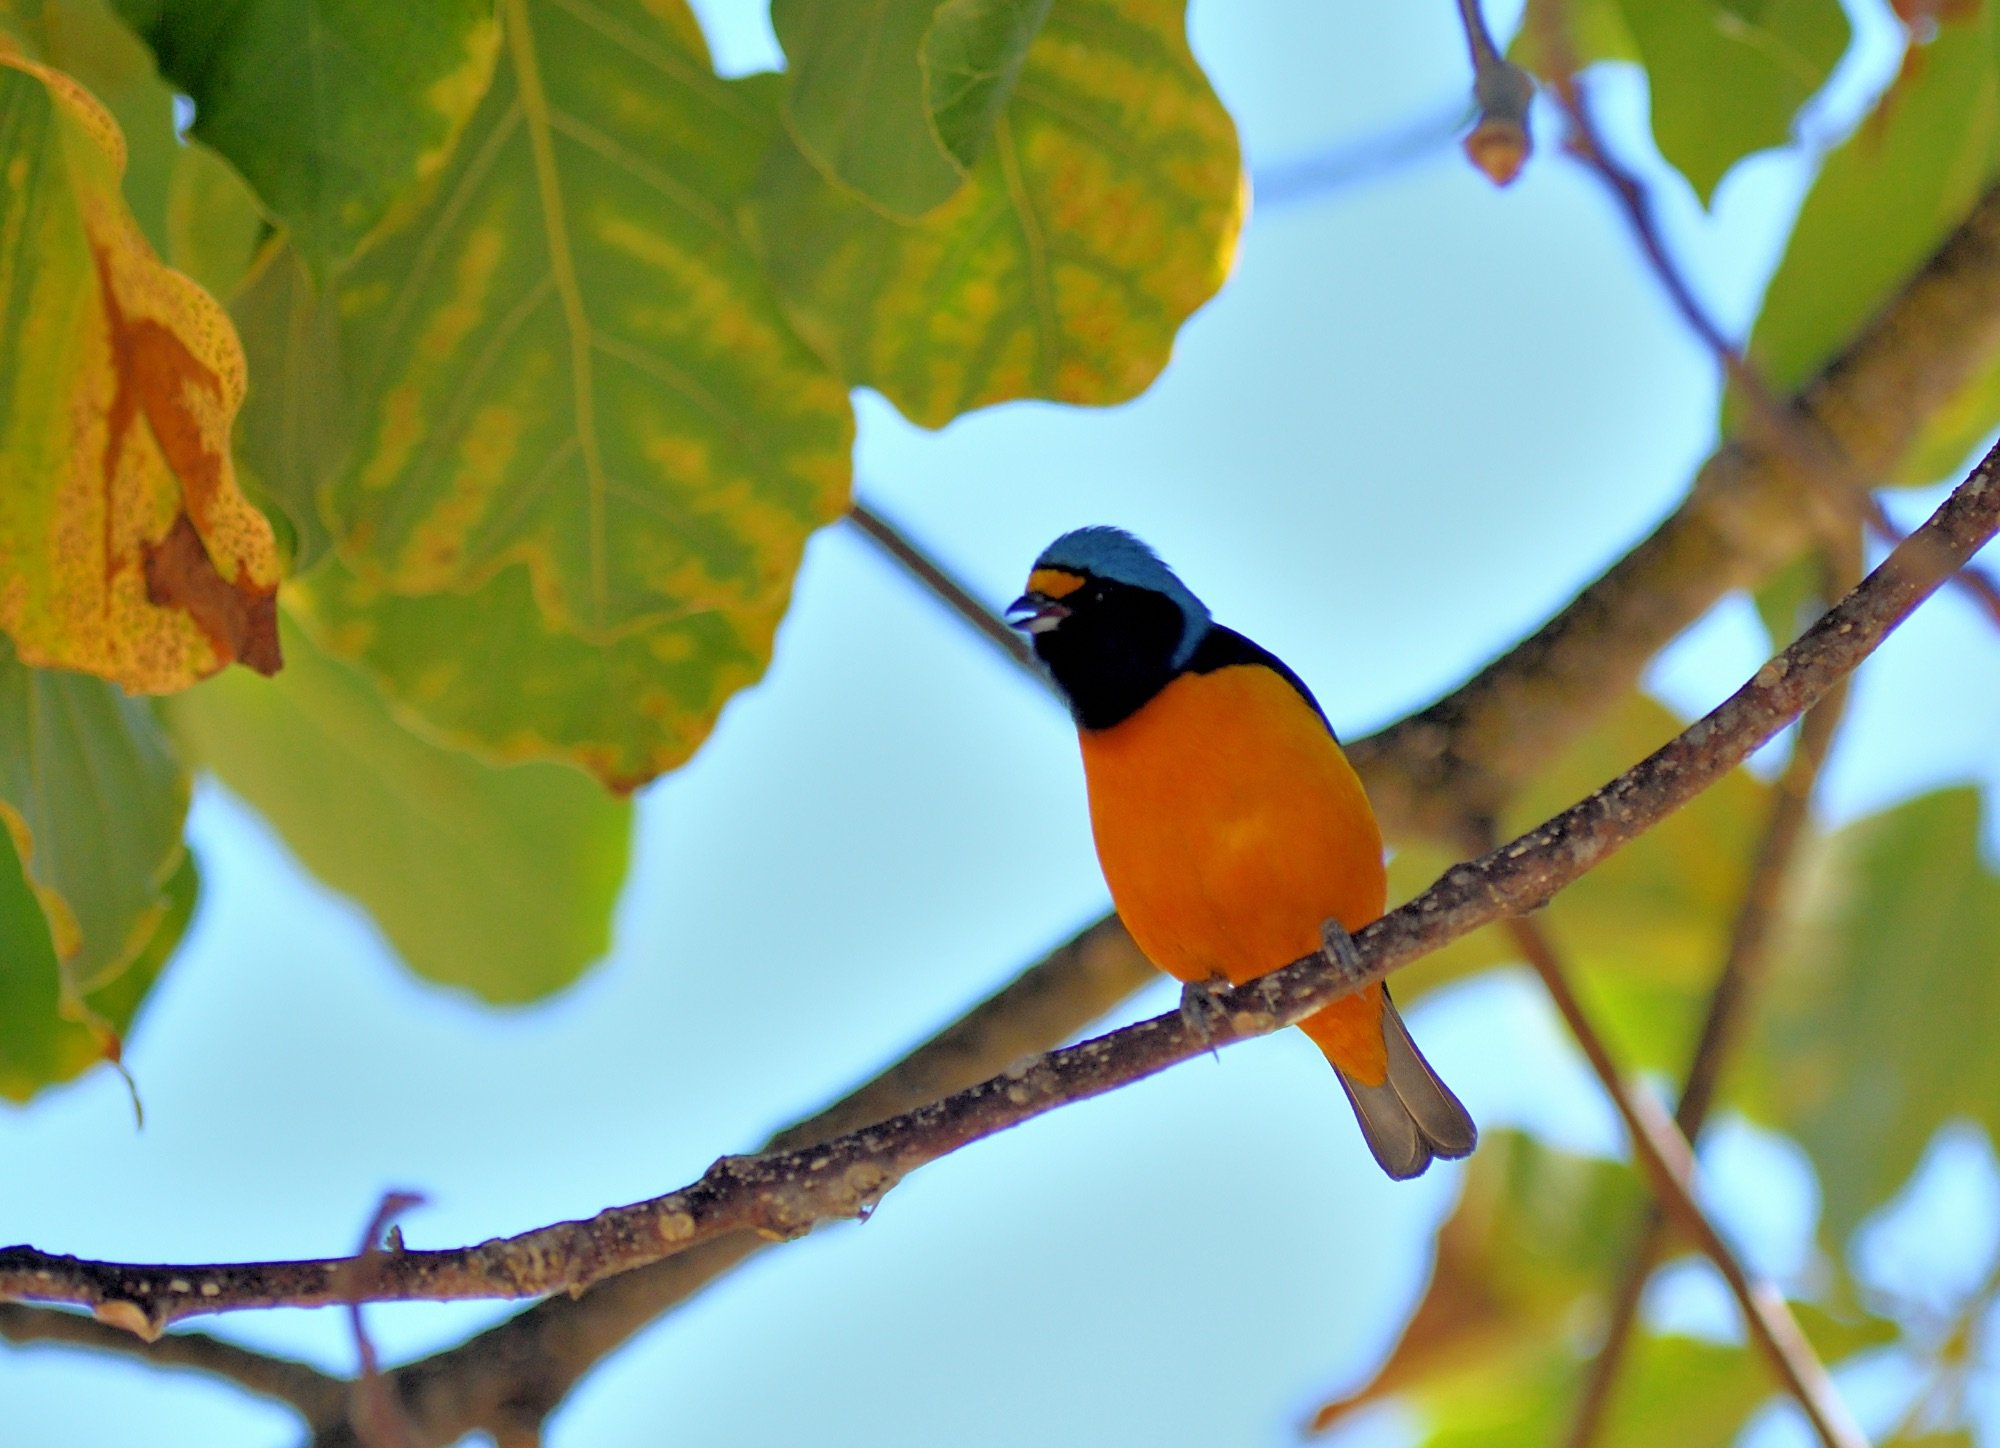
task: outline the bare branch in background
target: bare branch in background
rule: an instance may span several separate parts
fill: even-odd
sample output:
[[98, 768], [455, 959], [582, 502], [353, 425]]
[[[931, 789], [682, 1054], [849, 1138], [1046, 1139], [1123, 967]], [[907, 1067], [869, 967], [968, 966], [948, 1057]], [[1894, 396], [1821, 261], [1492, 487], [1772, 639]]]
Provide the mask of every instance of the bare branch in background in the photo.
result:
[[197, 1331], [177, 1332], [149, 1342], [126, 1330], [72, 1311], [0, 1301], [0, 1340], [25, 1348], [43, 1344], [93, 1349], [139, 1360], [153, 1366], [197, 1372], [227, 1382], [247, 1392], [292, 1407], [308, 1424], [332, 1420], [346, 1414], [350, 1384], [309, 1364], [242, 1347]]
[[1742, 1309], [1750, 1337], [1774, 1368], [1784, 1389], [1796, 1400], [1825, 1448], [1866, 1448], [1866, 1442], [1781, 1294], [1772, 1284], [1751, 1276], [1693, 1197], [1693, 1154], [1687, 1138], [1651, 1097], [1630, 1088], [1571, 988], [1567, 971], [1546, 932], [1532, 919], [1517, 916], [1508, 922], [1510, 932], [1552, 997], [1618, 1112], [1658, 1203], [1717, 1269]]
[[[1745, 891], [1684, 1079], [1674, 1122], [1689, 1143], [1697, 1141], [1706, 1121], [1722, 1071], [1766, 967], [1785, 892], [1810, 815], [1811, 797], [1844, 709], [1848, 685], [1843, 681], [1802, 719], [1792, 756], [1772, 792], [1771, 811], [1753, 857]], [[1657, 1203], [1650, 1207], [1613, 1294], [1602, 1341], [1585, 1384], [1567, 1442], [1570, 1448], [1589, 1448], [1597, 1441], [1633, 1334], [1644, 1289], [1665, 1247], [1665, 1216]]]

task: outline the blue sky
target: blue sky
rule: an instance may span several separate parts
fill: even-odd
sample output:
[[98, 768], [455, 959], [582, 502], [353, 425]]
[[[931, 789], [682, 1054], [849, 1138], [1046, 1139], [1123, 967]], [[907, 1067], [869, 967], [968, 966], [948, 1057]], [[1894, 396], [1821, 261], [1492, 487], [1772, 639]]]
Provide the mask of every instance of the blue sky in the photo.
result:
[[[208, 886], [195, 929], [130, 1048], [150, 1119], [135, 1133], [122, 1087], [102, 1072], [0, 1119], [0, 1237], [95, 1256], [177, 1261], [349, 1251], [383, 1189], [416, 1188], [431, 1202], [405, 1220], [415, 1246], [469, 1241], [665, 1191], [846, 1088], [1104, 910], [1070, 727], [1044, 695], [882, 561], [856, 533], [837, 526], [814, 540], [768, 679], [733, 702], [695, 762], [647, 791], [614, 951], [575, 988], [535, 1008], [498, 1012], [411, 980], [359, 912], [306, 877], [254, 814], [205, 787], [192, 826]], [[1171, 368], [1143, 399], [1108, 411], [1006, 406], [926, 434], [861, 398], [860, 491], [996, 603], [1013, 596], [1038, 548], [1070, 525], [1115, 521], [1151, 540], [1223, 618], [1278, 651], [1311, 682], [1343, 733], [1360, 733], [1426, 702], [1536, 623], [1672, 507], [1714, 438], [1717, 376], [1639, 268], [1618, 216], [1580, 169], [1548, 153], [1498, 193], [1447, 145], [1323, 195], [1256, 209], [1231, 283], [1186, 329]], [[1390, 1344], [1428, 1269], [1428, 1236], [1455, 1196], [1458, 1167], [1400, 1186], [1376, 1174], [1311, 1046], [1285, 1036], [1226, 1052], [968, 1149], [899, 1186], [871, 1221], [774, 1250], [607, 1361], [552, 1425], [550, 1444], [1285, 1442], [1316, 1401], [1361, 1379]], [[1192, 36], [1261, 173], [1407, 131], [1458, 105], [1468, 81], [1452, 8], [1326, 0], [1208, 0], [1194, 8]], [[1949, 780], [1995, 777], [2000, 671], [1957, 662], [1995, 643], [1961, 602], [1942, 598], [1869, 664], [1828, 795], [1841, 818]], [[0, 1352], [8, 1443], [24, 1448], [133, 1442], [218, 1448], [289, 1441], [288, 1415], [197, 1381], [74, 1354]], [[1616, 1151], [1613, 1124], [1531, 990], [1503, 978], [1422, 1005], [1413, 1028], [1484, 1125], [1529, 1124], [1581, 1149]], [[1676, 249], [1727, 326], [1750, 317], [1808, 172], [1796, 155], [1742, 166], [1705, 216], [1677, 180], [1659, 183]], [[1800, 1273], [1815, 1200], [1809, 1167], [1789, 1147], [1734, 1127], [1709, 1154], [1718, 1206], [1772, 1270]], [[1940, 1240], [1991, 1251], [1993, 1171], [1982, 1143], [1953, 1140], [1889, 1254]], [[1706, 708], [1757, 666], [1763, 642], [1740, 599], [1700, 625], [1654, 669], [1655, 689], [1682, 709]], [[229, 1334], [348, 1369], [353, 1348], [338, 1314], [272, 1313], [216, 1323]], [[393, 1359], [453, 1341], [507, 1308], [409, 1306], [370, 1312], [376, 1343]], [[725, 69], [758, 68], [774, 56], [761, 5], [698, 4]], [[1688, 1268], [1656, 1300], [1667, 1320], [1727, 1331], [1707, 1277]], [[1865, 52], [1838, 83], [1847, 106], [1881, 82], [1881, 16], [1867, 11]], [[1644, 94], [1613, 76], [1603, 99], [1628, 141]], [[1343, 1439], [1351, 1446], [1403, 1441], [1389, 1414]], [[1893, 1363], [1865, 1383], [1864, 1403], [1894, 1395]], [[1164, 985], [1131, 1004], [1132, 1016], [1168, 1008]]]

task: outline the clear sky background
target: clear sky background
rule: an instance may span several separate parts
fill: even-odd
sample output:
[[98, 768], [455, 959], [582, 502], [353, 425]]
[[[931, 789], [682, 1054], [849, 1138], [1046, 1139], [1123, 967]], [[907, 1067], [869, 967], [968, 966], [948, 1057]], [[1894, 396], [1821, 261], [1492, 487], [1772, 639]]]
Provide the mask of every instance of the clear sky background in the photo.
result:
[[[411, 979], [358, 911], [308, 878], [253, 813], [204, 786], [191, 824], [206, 882], [198, 921], [129, 1046], [149, 1120], [136, 1132], [122, 1084], [104, 1071], [0, 1117], [0, 1239], [104, 1258], [195, 1261], [347, 1252], [385, 1188], [426, 1194], [404, 1228], [414, 1246], [465, 1243], [663, 1192], [845, 1090], [1105, 910], [1070, 725], [1049, 699], [842, 526], [814, 540], [767, 680], [735, 701], [694, 763], [646, 791], [612, 955], [556, 1000], [501, 1012]], [[1716, 439], [1717, 373], [1667, 308], [1596, 182], [1546, 146], [1514, 188], [1496, 192], [1445, 141], [1312, 194], [1278, 184], [1312, 156], [1368, 154], [1454, 114], [1469, 85], [1462, 40], [1447, 0], [1203, 0], [1191, 34], [1266, 186], [1229, 285], [1185, 330], [1173, 364], [1145, 398], [1111, 411], [1005, 406], [925, 434], [863, 397], [859, 491], [998, 604], [1014, 595], [1039, 547], [1071, 525], [1114, 521], [1151, 540], [1224, 620], [1276, 650], [1313, 685], [1343, 734], [1360, 734], [1427, 702], [1537, 623], [1669, 510]], [[1430, 1234], [1457, 1195], [1459, 1167], [1398, 1186], [1374, 1170], [1318, 1054], [1287, 1032], [1041, 1120], [918, 1172], [872, 1218], [772, 1251], [651, 1329], [591, 1376], [550, 1428], [551, 1445], [1284, 1443], [1316, 1402], [1362, 1380], [1391, 1344], [1427, 1272]], [[2000, 675], [1984, 625], [1947, 594], [1868, 665], [1826, 798], [1841, 819], [1945, 782], [2000, 779]], [[0, 1352], [0, 1441], [14, 1448], [139, 1443], [227, 1448], [292, 1441], [290, 1415], [194, 1378], [50, 1348]], [[1620, 1151], [1615, 1125], [1532, 989], [1504, 977], [1424, 1000], [1412, 1028], [1485, 1127], [1525, 1123], [1581, 1150]], [[1751, 317], [1811, 167], [1797, 151], [1744, 164], [1704, 215], [1682, 183], [1652, 168], [1677, 253], [1731, 331]], [[1881, 1262], [1940, 1288], [1991, 1259], [1998, 1188], [1983, 1136], [1946, 1139], [1907, 1208], [1870, 1242]], [[1706, 1155], [1716, 1205], [1755, 1261], [1794, 1280], [1810, 1275], [1811, 1169], [1789, 1145], [1725, 1123]], [[1668, 654], [1652, 683], [1682, 710], [1708, 707], [1756, 667], [1764, 646], [1747, 603], [1732, 600]], [[354, 1352], [341, 1314], [286, 1312], [218, 1319], [214, 1330], [349, 1370]], [[391, 1361], [451, 1343], [511, 1306], [372, 1308], [372, 1335]], [[1809, 130], [1825, 143], [1887, 77], [1884, 13], [1856, 0], [1862, 39]], [[760, 3], [697, 4], [725, 69], [761, 69], [777, 58]], [[1684, 1268], [1653, 1294], [1655, 1315], [1698, 1331], [1733, 1333], [1733, 1313], [1702, 1269]], [[1615, 75], [1600, 90], [1622, 148], [1642, 147], [1643, 88]], [[1850, 1381], [1865, 1418], [1893, 1411], [1901, 1369], [1885, 1356]], [[1385, 1411], [1337, 1441], [1358, 1448], [1406, 1442], [1407, 1426]], [[1799, 1441], [1778, 1411], [1753, 1435], [1761, 1445]], [[1165, 984], [1131, 1004], [1134, 1017], [1171, 1006]]]

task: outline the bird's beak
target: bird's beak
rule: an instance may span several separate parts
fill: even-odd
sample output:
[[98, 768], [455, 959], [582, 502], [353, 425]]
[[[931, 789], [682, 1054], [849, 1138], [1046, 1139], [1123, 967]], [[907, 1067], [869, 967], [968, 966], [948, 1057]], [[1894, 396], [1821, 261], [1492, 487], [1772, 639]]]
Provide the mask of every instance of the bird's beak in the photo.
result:
[[1016, 599], [1006, 610], [1006, 619], [1010, 626], [1030, 635], [1037, 635], [1051, 631], [1070, 615], [1071, 610], [1059, 601], [1039, 592], [1028, 592]]

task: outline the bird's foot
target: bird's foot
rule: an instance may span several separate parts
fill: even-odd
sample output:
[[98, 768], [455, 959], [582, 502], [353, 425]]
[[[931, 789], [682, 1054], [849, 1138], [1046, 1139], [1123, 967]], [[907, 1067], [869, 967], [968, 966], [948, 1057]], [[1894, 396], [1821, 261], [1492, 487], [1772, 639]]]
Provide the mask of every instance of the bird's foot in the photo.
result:
[[1203, 1044], [1219, 1059], [1219, 1054], [1213, 1040], [1215, 1022], [1222, 1017], [1224, 1010], [1216, 992], [1231, 988], [1232, 983], [1226, 976], [1216, 972], [1203, 980], [1184, 982], [1179, 1009], [1181, 1018], [1190, 1035]]
[[1350, 933], [1337, 919], [1328, 918], [1321, 925], [1322, 957], [1350, 984], [1359, 984], [1366, 972], [1358, 950]]

